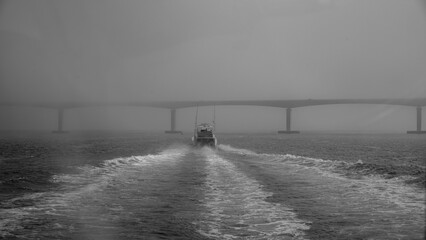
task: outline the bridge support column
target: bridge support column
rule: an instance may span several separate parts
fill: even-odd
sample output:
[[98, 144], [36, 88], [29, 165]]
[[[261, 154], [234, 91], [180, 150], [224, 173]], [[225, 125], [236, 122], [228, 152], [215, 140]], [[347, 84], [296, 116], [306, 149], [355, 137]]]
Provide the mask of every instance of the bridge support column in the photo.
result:
[[182, 134], [182, 132], [180, 131], [176, 131], [176, 109], [170, 109], [171, 119], [171, 126], [170, 130], [166, 130], [165, 133], [172, 134]]
[[421, 108], [420, 106], [416, 108], [417, 112], [417, 126], [416, 131], [407, 131], [408, 134], [426, 134], [426, 131], [423, 131], [421, 130], [422, 126], [421, 127], [422, 123], [422, 106]]
[[58, 123], [57, 121], [58, 125], [57, 130], [51, 132], [56, 133], [67, 133], [67, 131], [63, 131], [63, 123], [64, 109], [62, 108], [58, 109], [57, 108], [58, 115], [58, 119], [57, 117]]
[[292, 131], [291, 128], [291, 108], [287, 108], [286, 111], [286, 130], [282, 130], [278, 131], [278, 133], [287, 134], [297, 134], [301, 132], [297, 131]]

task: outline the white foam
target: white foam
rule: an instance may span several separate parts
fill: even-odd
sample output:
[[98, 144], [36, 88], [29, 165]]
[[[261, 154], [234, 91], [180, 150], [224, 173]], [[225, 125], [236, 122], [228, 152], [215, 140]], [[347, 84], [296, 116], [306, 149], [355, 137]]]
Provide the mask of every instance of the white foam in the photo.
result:
[[405, 184], [405, 181], [411, 178], [410, 176], [403, 176], [390, 179], [385, 179], [378, 175], [361, 176], [361, 177], [355, 179], [346, 177], [338, 168], [346, 168], [355, 164], [361, 164], [359, 163], [350, 163], [342, 161], [328, 160], [292, 155], [288, 154], [284, 155], [269, 155], [262, 155], [270, 157], [276, 160], [280, 160], [285, 164], [297, 165], [303, 168], [313, 170], [325, 177], [329, 178], [333, 178], [340, 181], [338, 182], [343, 186], [357, 186], [356, 192], [367, 193], [371, 196], [374, 196], [381, 199], [386, 202], [390, 202], [399, 206], [404, 209], [416, 208], [421, 211], [424, 211], [425, 207], [425, 191], [416, 187]]
[[[34, 218], [41, 215], [62, 216], [66, 216], [68, 212], [79, 212], [83, 207], [76, 203], [83, 199], [102, 192], [104, 188], [121, 176], [123, 176], [132, 171], [137, 171], [137, 168], [144, 168], [161, 164], [167, 164], [174, 163], [188, 152], [188, 147], [177, 146], [172, 148], [167, 149], [157, 154], [141, 156], [135, 156], [119, 158], [104, 161], [100, 167], [88, 166], [78, 167], [79, 173], [75, 174], [62, 174], [53, 176], [51, 181], [62, 184], [61, 190], [53, 192], [48, 192], [28, 194], [21, 197], [15, 198], [2, 204], [8, 208], [0, 209], [0, 237], [12, 237], [11, 233], [22, 228], [21, 225], [23, 220], [29, 217]], [[33, 200], [34, 205], [28, 206], [19, 206], [19, 201]]]
[[189, 149], [185, 146], [180, 146], [182, 147], [171, 148], [164, 150], [157, 154], [152, 154], [141, 156], [134, 156], [123, 158], [118, 158], [110, 160], [105, 161], [104, 165], [112, 167], [123, 167], [134, 165], [144, 166], [152, 164], [157, 164], [169, 161], [172, 161], [183, 156], [187, 153]]
[[330, 160], [300, 156], [289, 154], [275, 154], [255, 153], [245, 149], [240, 149], [229, 146], [220, 149], [234, 153], [244, 152], [253, 157], [258, 157], [266, 162], [283, 164], [294, 167], [293, 171], [297, 171], [297, 169], [313, 171], [322, 176], [328, 178], [332, 178], [338, 180], [339, 186], [343, 188], [351, 186], [358, 186], [353, 190], [355, 194], [366, 194], [370, 197], [381, 199], [381, 201], [395, 204], [403, 209], [407, 211], [425, 211], [425, 203], [426, 197], [425, 190], [403, 183], [411, 176], [403, 176], [390, 179], [385, 179], [378, 175], [361, 176], [355, 179], [346, 177], [341, 170], [356, 164], [362, 164], [360, 159], [357, 163], [349, 163], [344, 161]]
[[11, 237], [14, 236], [9, 233], [23, 228], [20, 225], [21, 219], [30, 214], [26, 211], [22, 209], [0, 209], [0, 237], [3, 238]]
[[291, 208], [279, 204], [267, 202], [266, 198], [272, 196], [272, 193], [265, 191], [260, 183], [241, 172], [231, 163], [215, 154], [214, 152], [206, 150], [204, 153], [207, 160], [207, 168], [208, 174], [205, 186], [205, 197], [204, 202], [207, 212], [202, 220], [199, 224], [201, 234], [217, 239], [232, 239], [244, 237], [244, 239], [281, 239], [284, 237], [290, 237], [293, 239], [304, 239], [304, 230], [309, 229], [309, 223], [299, 219]]
[[228, 152], [235, 153], [243, 155], [256, 155], [258, 154], [254, 152], [247, 149], [235, 148], [229, 145], [219, 144], [218, 147], [220, 150]]
[[164, 150], [157, 154], [150, 154], [142, 156], [134, 156], [117, 158], [105, 161], [100, 167], [88, 166], [83, 166], [78, 168], [80, 174], [62, 174], [53, 176], [52, 179], [53, 182], [60, 182], [72, 184], [86, 184], [97, 182], [97, 180], [104, 182], [105, 178], [110, 178], [119, 174], [124, 170], [128, 170], [137, 167], [144, 167], [158, 164], [171, 163], [184, 156], [189, 150], [186, 146], [175, 148], [171, 148]]

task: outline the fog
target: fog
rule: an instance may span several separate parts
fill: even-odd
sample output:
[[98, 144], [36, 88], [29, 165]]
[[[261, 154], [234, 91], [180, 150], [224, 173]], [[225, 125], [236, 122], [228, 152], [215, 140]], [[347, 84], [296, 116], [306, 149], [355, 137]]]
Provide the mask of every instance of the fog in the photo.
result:
[[[107, 0], [0, 0], [0, 101], [54, 102], [75, 101], [164, 101], [245, 100], [345, 98], [426, 98], [426, 3], [420, 0], [262, 0], [220, 0], [216, 1], [180, 0], [176, 1], [138, 0], [117, 1]], [[373, 105], [328, 105], [293, 109], [292, 129], [314, 131], [320, 130], [404, 132], [415, 128], [415, 109], [410, 107]], [[170, 111], [162, 109], [123, 107], [98, 107], [67, 110], [65, 116], [65, 130], [110, 129], [155, 131], [169, 129]], [[255, 131], [272, 132], [285, 128], [285, 109], [262, 107], [216, 106], [218, 131]], [[56, 112], [51, 110], [1, 106], [0, 111], [0, 129], [56, 129]], [[195, 109], [178, 109], [177, 129], [186, 131], [192, 129]], [[212, 108], [200, 108], [200, 120], [211, 121]]]

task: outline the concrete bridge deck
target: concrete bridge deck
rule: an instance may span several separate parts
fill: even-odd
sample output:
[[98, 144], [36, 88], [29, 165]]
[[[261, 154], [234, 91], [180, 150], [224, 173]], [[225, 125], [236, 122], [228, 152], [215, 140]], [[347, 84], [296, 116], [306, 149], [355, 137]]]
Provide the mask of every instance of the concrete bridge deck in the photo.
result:
[[426, 105], [426, 98], [389, 98], [387, 99], [315, 99], [293, 100], [238, 100], [216, 101], [141, 101], [87, 102], [83, 101], [55, 102], [0, 102], [0, 106], [30, 107], [55, 109], [58, 113], [58, 128], [55, 132], [59, 133], [64, 132], [63, 127], [64, 111], [67, 109], [106, 106], [123, 106], [146, 107], [163, 108], [170, 109], [171, 113], [171, 121], [170, 130], [166, 133], [181, 133], [176, 128], [176, 110], [182, 108], [187, 108], [199, 106], [217, 106], [230, 105], [239, 106], [243, 105], [248, 106], [262, 106], [282, 108], [286, 108], [286, 130], [277, 132], [282, 133], [298, 133], [300, 132], [291, 130], [291, 109], [300, 107], [324, 105], [345, 104], [373, 104], [398, 105], [416, 107], [417, 123], [417, 127], [415, 131], [409, 131], [406, 133], [426, 133], [426, 131], [421, 131], [422, 107]]
[[0, 106], [19, 106], [45, 108], [58, 109], [83, 108], [87, 107], [108, 106], [124, 106], [147, 107], [164, 108], [173, 109], [186, 108], [200, 106], [207, 106], [234, 105], [265, 106], [283, 108], [294, 108], [319, 105], [346, 104], [376, 104], [395, 105], [412, 106], [416, 107], [421, 106], [426, 106], [426, 98], [392, 98], [386, 99], [310, 99], [288, 100], [236, 100], [214, 101], [108, 101], [97, 102], [79, 101], [49, 102], [30, 102], [6, 101], [0, 102]]

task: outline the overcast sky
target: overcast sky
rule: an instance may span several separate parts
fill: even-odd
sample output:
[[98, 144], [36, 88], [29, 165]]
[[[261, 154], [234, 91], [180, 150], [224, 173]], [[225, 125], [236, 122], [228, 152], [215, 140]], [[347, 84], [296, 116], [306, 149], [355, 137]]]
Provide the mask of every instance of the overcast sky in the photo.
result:
[[0, 100], [57, 101], [77, 100], [98, 101], [111, 100], [235, 100], [333, 98], [406, 98], [426, 96], [426, 3], [420, 0], [219, 0], [212, 1], [188, 0], [128, 0], [124, 1], [102, 0], [0, 0]]

